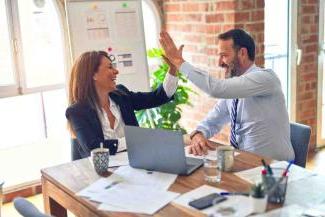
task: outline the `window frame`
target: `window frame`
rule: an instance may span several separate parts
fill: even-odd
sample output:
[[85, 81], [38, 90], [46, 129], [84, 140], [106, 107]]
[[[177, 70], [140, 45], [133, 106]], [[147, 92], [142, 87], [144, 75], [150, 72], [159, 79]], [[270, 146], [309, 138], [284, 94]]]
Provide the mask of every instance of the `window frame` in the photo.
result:
[[19, 78], [17, 66], [16, 49], [16, 43], [15, 38], [12, 11], [12, 1], [8, 0], [4, 0], [5, 8], [8, 24], [7, 28], [8, 28], [9, 40], [10, 46], [10, 50], [12, 63], [12, 67], [14, 79], [15, 84], [7, 85], [0, 86], [0, 98], [18, 95], [20, 91], [19, 88]]
[[[58, 89], [65, 88], [66, 84], [66, 80], [61, 83], [52, 85], [47, 85], [30, 88], [27, 87], [26, 80], [26, 74], [24, 64], [22, 38], [21, 30], [20, 26], [19, 17], [18, 0], [5, 0], [8, 22], [9, 35], [11, 43], [11, 49], [13, 65], [13, 69], [15, 78], [15, 84], [8, 86], [0, 86], [0, 98], [15, 96], [46, 91], [54, 90]], [[66, 26], [64, 21], [64, 17], [62, 11], [62, 7], [60, 7], [60, 2], [57, 0], [52, 1], [53, 4], [59, 20], [58, 20], [61, 31], [61, 35], [63, 47], [64, 57], [64, 73], [66, 79], [67, 77], [68, 68], [71, 64], [66, 57], [68, 57], [69, 50], [67, 50], [67, 37], [65, 32]]]
[[322, 131], [323, 126], [325, 126], [323, 114], [323, 93], [325, 86], [325, 79], [324, 74], [323, 76], [325, 61], [324, 63], [325, 55], [325, 42], [324, 38], [325, 30], [325, 2], [323, 1], [319, 1], [319, 35], [318, 62], [318, 76], [317, 80], [318, 80], [317, 84], [318, 88], [317, 93], [318, 91], [317, 98], [317, 126], [316, 139], [317, 141], [316, 146], [317, 148], [324, 147], [325, 145], [325, 138], [322, 138]]

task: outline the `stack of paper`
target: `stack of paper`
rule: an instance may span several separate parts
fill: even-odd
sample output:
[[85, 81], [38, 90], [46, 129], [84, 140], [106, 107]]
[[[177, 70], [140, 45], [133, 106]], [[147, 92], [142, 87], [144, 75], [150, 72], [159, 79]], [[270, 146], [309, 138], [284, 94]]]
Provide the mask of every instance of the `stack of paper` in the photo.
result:
[[[265, 168], [261, 166], [236, 173], [234, 174], [245, 180], [253, 184], [253, 183], [262, 182], [261, 173], [261, 171]], [[298, 166], [294, 165], [292, 165], [289, 170], [288, 177], [288, 183], [316, 175], [316, 173], [310, 171]], [[287, 167], [288, 163], [289, 162], [283, 161], [277, 161], [277, 162], [270, 164], [271, 168], [283, 168], [283, 170]]]
[[303, 216], [304, 210], [306, 210], [302, 207], [298, 205], [289, 205], [291, 206], [286, 206], [281, 208], [270, 211], [262, 214], [254, 215], [254, 217], [299, 217]]
[[[244, 217], [250, 215], [253, 211], [249, 197], [243, 196], [229, 196], [226, 200], [220, 203], [208, 208], [201, 210], [204, 214], [210, 215], [215, 214], [215, 216], [240, 217]], [[191, 209], [195, 209], [187, 204], [194, 200], [208, 195], [212, 193], [218, 193], [225, 190], [206, 185], [204, 185], [184, 194], [179, 197], [172, 202], [186, 207]], [[227, 211], [227, 215], [223, 212]]]
[[302, 206], [295, 204], [289, 206], [285, 206], [281, 208], [273, 210], [269, 212], [257, 215], [252, 215], [255, 217], [299, 217], [303, 216], [308, 217], [321, 217], [325, 216], [325, 204], [314, 206], [311, 208], [306, 208]]
[[99, 209], [108, 211], [125, 212], [133, 212], [147, 214], [153, 214], [166, 205], [180, 194], [167, 191], [170, 185], [174, 182], [177, 177], [177, 175], [158, 172], [149, 172], [145, 170], [132, 168], [128, 166], [124, 166], [117, 169], [112, 175], [107, 178], [101, 178], [76, 194], [79, 196], [85, 197], [93, 201], [101, 203]]

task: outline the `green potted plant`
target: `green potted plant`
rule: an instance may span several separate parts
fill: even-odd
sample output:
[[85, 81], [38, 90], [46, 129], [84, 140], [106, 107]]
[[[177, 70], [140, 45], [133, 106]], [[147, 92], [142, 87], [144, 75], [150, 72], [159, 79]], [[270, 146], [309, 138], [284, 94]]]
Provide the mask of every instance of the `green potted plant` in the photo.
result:
[[267, 205], [267, 197], [263, 183], [256, 183], [258, 184], [252, 185], [250, 193], [251, 202], [254, 213], [264, 213], [266, 209]]
[[[178, 72], [179, 81], [178, 86], [176, 92], [172, 101], [159, 107], [154, 108], [140, 111], [136, 112], [137, 119], [141, 127], [152, 128], [160, 128], [165, 129], [182, 131], [183, 135], [187, 131], [181, 126], [179, 122], [181, 118], [181, 111], [182, 113], [181, 105], [188, 105], [192, 106], [189, 100], [189, 93], [196, 93], [192, 90], [186, 85], [188, 81], [185, 76]], [[168, 64], [163, 62], [159, 65], [158, 69], [151, 74], [151, 88], [156, 89], [159, 85], [163, 83], [166, 73], [168, 73], [169, 68]], [[156, 48], [148, 50], [147, 55], [151, 58], [157, 58], [162, 59], [163, 50]]]

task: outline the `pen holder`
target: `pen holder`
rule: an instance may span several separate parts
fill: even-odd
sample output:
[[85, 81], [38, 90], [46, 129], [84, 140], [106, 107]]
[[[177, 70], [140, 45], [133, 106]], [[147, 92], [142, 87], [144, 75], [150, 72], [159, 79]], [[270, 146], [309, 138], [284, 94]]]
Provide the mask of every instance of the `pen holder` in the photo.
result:
[[283, 204], [285, 200], [288, 177], [289, 176], [282, 176], [282, 174], [285, 169], [281, 168], [273, 168], [273, 175], [267, 174], [262, 176], [263, 185], [265, 186], [266, 192], [268, 196], [268, 202], [273, 203], [279, 204]]

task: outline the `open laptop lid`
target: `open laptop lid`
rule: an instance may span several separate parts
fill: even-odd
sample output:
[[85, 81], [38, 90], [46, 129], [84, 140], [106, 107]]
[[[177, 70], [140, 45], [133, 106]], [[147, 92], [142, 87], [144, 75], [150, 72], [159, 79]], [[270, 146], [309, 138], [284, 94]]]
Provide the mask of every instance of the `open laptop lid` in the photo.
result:
[[184, 148], [183, 139], [181, 132], [164, 130], [158, 129], [151, 129], [143, 128], [132, 126], [125, 126], [125, 135], [128, 153], [129, 162], [132, 167], [150, 170], [172, 173], [177, 174], [186, 174], [186, 161]]

